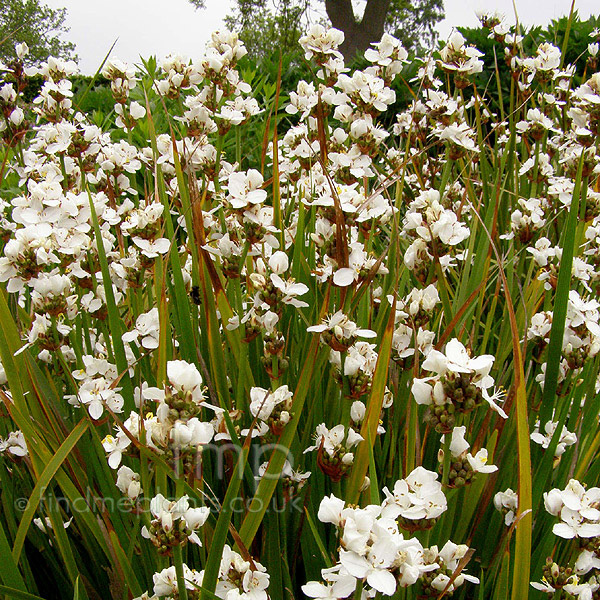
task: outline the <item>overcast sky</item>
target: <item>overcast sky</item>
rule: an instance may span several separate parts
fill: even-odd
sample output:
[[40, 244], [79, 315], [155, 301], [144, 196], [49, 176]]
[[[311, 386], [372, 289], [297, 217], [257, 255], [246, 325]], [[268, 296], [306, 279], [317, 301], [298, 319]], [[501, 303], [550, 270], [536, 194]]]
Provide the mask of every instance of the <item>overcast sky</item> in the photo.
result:
[[[200, 57], [211, 32], [223, 26], [223, 18], [230, 10], [232, 0], [206, 0], [207, 9], [196, 11], [187, 0], [81, 0], [44, 0], [51, 7], [66, 7], [68, 12], [69, 39], [76, 44], [82, 72], [89, 74], [94, 73], [115, 40], [118, 40], [111, 56], [130, 62], [139, 62], [139, 56], [156, 55], [160, 57], [172, 52], [183, 54], [189, 57]], [[444, 0], [446, 18], [438, 27], [441, 37], [446, 38], [455, 25], [478, 26], [475, 10], [483, 7], [496, 9], [507, 15], [509, 22], [514, 23], [513, 0]], [[546, 24], [552, 19], [568, 14], [572, 0], [515, 0], [520, 22], [525, 25]], [[599, 0], [576, 0], [576, 7], [584, 20], [592, 14], [600, 14]]]

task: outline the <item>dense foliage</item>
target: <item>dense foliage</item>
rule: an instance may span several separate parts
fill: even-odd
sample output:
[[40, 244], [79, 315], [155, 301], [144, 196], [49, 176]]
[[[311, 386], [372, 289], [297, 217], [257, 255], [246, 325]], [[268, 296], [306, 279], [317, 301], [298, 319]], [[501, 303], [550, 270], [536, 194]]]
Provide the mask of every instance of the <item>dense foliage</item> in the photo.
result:
[[15, 40], [28, 43], [29, 51], [24, 58], [26, 64], [39, 64], [50, 56], [61, 58], [73, 58], [75, 47], [73, 43], [66, 41], [63, 36], [69, 31], [65, 24], [66, 16], [66, 8], [53, 9], [39, 0], [3, 0], [0, 4], [0, 63], [9, 64], [18, 59], [15, 49]]

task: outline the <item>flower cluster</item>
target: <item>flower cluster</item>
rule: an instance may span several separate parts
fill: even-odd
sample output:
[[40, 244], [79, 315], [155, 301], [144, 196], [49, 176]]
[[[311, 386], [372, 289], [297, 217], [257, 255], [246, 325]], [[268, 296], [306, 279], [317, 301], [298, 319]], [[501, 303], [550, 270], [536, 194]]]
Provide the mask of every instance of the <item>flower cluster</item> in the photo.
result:
[[544, 502], [546, 509], [551, 515], [559, 517], [561, 522], [555, 524], [552, 531], [557, 536], [569, 539], [576, 537], [581, 538], [594, 538], [600, 536], [600, 512], [597, 507], [600, 497], [600, 488], [594, 487], [587, 490], [579, 481], [571, 479], [564, 490], [554, 489], [544, 494]]
[[350, 427], [347, 428], [340, 424], [329, 430], [324, 423], [317, 426], [315, 436], [315, 445], [305, 449], [305, 453], [317, 450], [317, 462], [320, 469], [334, 481], [340, 481], [343, 477], [348, 475], [353, 463], [354, 457], [352, 449], [365, 439]]
[[[541, 446], [546, 450], [550, 445], [559, 424], [560, 423], [550, 420], [544, 426], [545, 435], [540, 432], [540, 421], [536, 422], [534, 430], [530, 435], [530, 439]], [[571, 446], [577, 442], [577, 437], [575, 433], [571, 432], [564, 425], [560, 432], [554, 454], [558, 458], [563, 454], [568, 446]]]
[[[137, 390], [140, 406], [150, 402], [156, 405], [156, 412], [147, 412], [145, 418], [140, 418], [137, 412], [131, 412], [129, 417], [122, 426], [118, 426], [116, 436], [108, 435], [101, 441], [108, 456], [108, 464], [113, 469], [118, 469], [124, 455], [135, 455], [139, 444], [144, 443], [155, 452], [175, 461], [177, 465], [181, 464], [185, 473], [198, 476], [201, 466], [201, 448], [212, 440], [217, 430], [217, 416], [210, 421], [201, 420], [202, 409], [208, 409], [219, 414], [219, 410], [205, 402], [202, 377], [195, 366], [184, 361], [180, 360], [167, 362], [167, 372], [168, 382], [163, 389], [145, 386]], [[140, 476], [128, 466], [124, 465], [119, 468], [117, 475], [117, 486], [130, 500], [135, 501], [141, 492]]]
[[431, 263], [434, 259], [446, 268], [450, 266], [452, 261], [451, 249], [469, 237], [469, 229], [452, 209], [446, 208], [440, 203], [440, 193], [436, 190], [429, 190], [420, 194], [416, 199], [412, 201], [405, 215], [403, 225], [403, 232], [408, 238], [414, 240], [405, 252], [404, 261], [407, 267], [413, 271], [417, 277], [423, 280], [427, 277]]
[[278, 388], [272, 392], [268, 390], [258, 387], [251, 388], [250, 393], [250, 411], [253, 417], [257, 418], [261, 423], [258, 427], [259, 433], [264, 427], [276, 437], [280, 436], [284, 428], [289, 422], [292, 416], [291, 410], [293, 394], [289, 390], [287, 384]]
[[[471, 482], [473, 477], [478, 473], [483, 473], [487, 474], [497, 471], [498, 467], [495, 465], [488, 464], [488, 452], [486, 448], [482, 448], [474, 456], [469, 452], [470, 444], [465, 440], [466, 427], [462, 426], [453, 428], [448, 448], [450, 455], [450, 462], [448, 474], [448, 485], [451, 487], [458, 487], [463, 486]], [[445, 461], [444, 451], [440, 451], [439, 455], [440, 463]]]
[[495, 494], [493, 502], [494, 502], [494, 507], [504, 515], [504, 522], [506, 526], [512, 525], [515, 521], [518, 508], [518, 495], [510, 487], [503, 492], [499, 492]]
[[[244, 560], [241, 555], [225, 545], [220, 565], [215, 596], [224, 600], [268, 600], [267, 590], [270, 578], [264, 566], [258, 562]], [[154, 588], [152, 597], [147, 592], [134, 600], [157, 600], [161, 598], [172, 600], [179, 598], [179, 592], [176, 566], [171, 566], [153, 575]], [[182, 567], [184, 583], [189, 600], [197, 600], [201, 597], [204, 572], [191, 569], [187, 564], [183, 563]]]
[[407, 477], [396, 482], [391, 493], [387, 488], [382, 489], [386, 497], [382, 505], [382, 515], [384, 516], [398, 519], [401, 527], [406, 530], [411, 531], [432, 528], [437, 518], [447, 510], [447, 501], [442, 489], [441, 483], [437, 480], [438, 474], [417, 466]]
[[427, 420], [441, 433], [447, 433], [453, 429], [457, 413], [469, 413], [485, 401], [504, 418], [508, 417], [495, 401], [498, 397], [497, 393], [490, 394], [488, 390], [494, 385], [494, 380], [489, 374], [495, 357], [487, 355], [471, 358], [467, 350], [456, 338], [446, 344], [445, 354], [434, 349], [429, 352], [422, 368], [436, 374], [422, 379], [415, 378], [411, 390], [417, 404], [429, 406]]
[[206, 521], [211, 510], [206, 507], [193, 508], [189, 506], [189, 499], [187, 495], [175, 501], [169, 501], [160, 494], [153, 498], [150, 504], [150, 511], [153, 517], [148, 528], [144, 525], [142, 529], [142, 537], [149, 539], [158, 550], [159, 554], [170, 554], [172, 546], [184, 545], [188, 541], [201, 546], [201, 541], [196, 532]]
[[[329, 583], [310, 582], [301, 588], [308, 597], [348, 597], [356, 586], [356, 581], [364, 581], [367, 586], [366, 590], [392, 596], [398, 587], [410, 587], [420, 581], [424, 590], [433, 588], [439, 592], [447, 586], [459, 560], [469, 551], [467, 546], [458, 546], [449, 541], [440, 552], [436, 545], [425, 549], [416, 538], [405, 538], [395, 519], [398, 506], [396, 501], [382, 505], [369, 505], [363, 508], [346, 507], [344, 501], [332, 495], [323, 499], [319, 507], [318, 517], [321, 522], [334, 524], [337, 528], [340, 547], [338, 564], [334, 568], [322, 570], [322, 578]], [[419, 492], [420, 499], [413, 498], [420, 506], [413, 514], [424, 511], [424, 502], [428, 497], [434, 504], [439, 501], [439, 491], [435, 485]], [[454, 580], [454, 588], [462, 585], [466, 580], [478, 583], [478, 578], [463, 574]], [[411, 478], [413, 486], [423, 479], [423, 471], [416, 471]], [[401, 491], [402, 483], [398, 482], [395, 488]], [[433, 481], [427, 475], [425, 481]], [[334, 592], [341, 595], [332, 596]]]
[[[562, 342], [562, 366], [564, 379], [568, 370], [578, 371], [600, 351], [600, 327], [599, 323], [600, 315], [600, 303], [593, 298], [585, 299], [575, 289], [569, 292], [565, 327]], [[534, 314], [527, 332], [527, 338], [536, 342], [540, 353], [550, 341], [553, 314], [550, 310]], [[543, 386], [545, 379], [545, 362], [542, 366], [542, 372], [535, 378]]]

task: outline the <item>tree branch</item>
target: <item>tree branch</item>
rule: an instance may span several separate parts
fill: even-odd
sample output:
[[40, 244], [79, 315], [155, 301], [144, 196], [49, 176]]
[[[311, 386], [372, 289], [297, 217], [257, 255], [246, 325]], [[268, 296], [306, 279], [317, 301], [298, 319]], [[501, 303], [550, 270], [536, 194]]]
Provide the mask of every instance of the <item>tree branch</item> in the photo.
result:
[[347, 35], [352, 29], [356, 25], [356, 21], [353, 10], [351, 0], [325, 0], [326, 11], [333, 27], [342, 31]]
[[368, 0], [365, 9], [363, 18], [361, 24], [365, 31], [369, 32], [373, 38], [379, 40], [384, 32], [384, 26], [386, 21], [386, 17], [390, 6], [390, 0]]

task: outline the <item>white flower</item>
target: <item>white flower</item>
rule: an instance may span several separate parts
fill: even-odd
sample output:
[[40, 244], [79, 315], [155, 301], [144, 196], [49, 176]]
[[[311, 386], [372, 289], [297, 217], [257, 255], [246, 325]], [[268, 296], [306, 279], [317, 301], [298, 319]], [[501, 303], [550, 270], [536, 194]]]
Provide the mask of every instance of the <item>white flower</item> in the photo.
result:
[[307, 34], [299, 39], [299, 43], [305, 51], [305, 59], [309, 61], [314, 54], [324, 56], [328, 55], [341, 58], [341, 54], [337, 51], [338, 46], [344, 41], [344, 33], [334, 28], [325, 29], [322, 25], [316, 24], [309, 29]]
[[119, 490], [129, 498], [135, 500], [142, 491], [140, 480], [140, 476], [127, 466], [123, 465], [118, 469], [116, 484]]
[[564, 505], [560, 514], [561, 522], [554, 525], [552, 530], [554, 534], [562, 538], [571, 539], [575, 537], [584, 538], [592, 538], [600, 535], [600, 523], [591, 523], [587, 521], [579, 511], [570, 509]]
[[[43, 521], [39, 518], [34, 518], [33, 522], [41, 531], [47, 534], [51, 531], [53, 531], [53, 526], [50, 517], [45, 517]], [[67, 521], [62, 523], [65, 530], [70, 526], [73, 519], [73, 516]]]
[[474, 472], [489, 473], [497, 471], [498, 467], [495, 465], [487, 465], [488, 457], [488, 452], [486, 448], [482, 448], [473, 457], [469, 452], [467, 455], [467, 459], [470, 465]]
[[503, 492], [496, 493], [493, 500], [495, 508], [503, 513], [506, 526], [510, 526], [515, 520], [518, 507], [518, 494], [509, 488]]
[[308, 307], [309, 305], [305, 302], [296, 299], [295, 296], [306, 294], [309, 290], [307, 285], [300, 283], [296, 283], [293, 279], [283, 280], [277, 273], [272, 273], [270, 276], [271, 281], [275, 287], [282, 295], [281, 301], [286, 304], [294, 305], [297, 308]]
[[434, 400], [434, 386], [429, 384], [431, 381], [435, 381], [435, 377], [423, 378], [425, 379], [414, 378], [411, 388], [411, 392], [413, 395], [417, 404], [424, 405], [430, 405]]
[[[178, 596], [178, 587], [175, 566], [171, 566], [153, 575], [153, 580], [154, 586], [153, 590], [156, 597], [173, 596]], [[197, 590], [202, 581], [202, 575], [191, 569], [184, 563], [183, 566], [183, 573], [186, 589], [190, 591]]]
[[475, 142], [476, 132], [469, 127], [467, 123], [463, 122], [459, 124], [451, 124], [444, 127], [438, 127], [434, 133], [441, 141], [448, 141], [455, 145], [463, 148], [469, 151], [478, 152], [479, 149]]
[[107, 435], [102, 441], [103, 448], [108, 454], [108, 463], [111, 469], [115, 469], [118, 467], [121, 461], [123, 451], [132, 443], [126, 435], [117, 435], [116, 438], [111, 435]]
[[18, 127], [23, 122], [24, 118], [24, 111], [19, 107], [15, 107], [9, 116], [9, 121], [14, 125]]
[[198, 402], [204, 399], [202, 391], [202, 386], [203, 382], [202, 377], [195, 365], [182, 360], [175, 360], [167, 362], [167, 376], [171, 384], [177, 391], [186, 392], [191, 392], [194, 401]]
[[[202, 545], [196, 532], [206, 521], [210, 513], [210, 509], [206, 507], [191, 508], [189, 505], [188, 496], [186, 495], [175, 501], [171, 501], [165, 498], [161, 493], [151, 499], [150, 510], [154, 517], [153, 524], [159, 526], [164, 532], [168, 532], [178, 527], [177, 521], [183, 521], [186, 529], [192, 531], [188, 536], [188, 540], [198, 545]], [[145, 525], [142, 529], [142, 536], [148, 539], [154, 540], [154, 534], [150, 532]]]
[[464, 425], [460, 427], [455, 427], [452, 432], [451, 441], [449, 447], [451, 454], [456, 457], [460, 456], [464, 453], [470, 448], [470, 444], [465, 440], [466, 427]]
[[352, 421], [357, 424], [362, 422], [365, 416], [366, 412], [366, 407], [364, 403], [358, 400], [357, 400], [352, 403], [351, 407], [350, 416]]
[[146, 108], [134, 100], [130, 105], [129, 110], [130, 114], [134, 119], [138, 120], [142, 118], [146, 115]]
[[[466, 427], [462, 426], [453, 428], [451, 440], [449, 447], [451, 455], [456, 458], [466, 458], [469, 465], [474, 472], [487, 473], [495, 472], [498, 468], [496, 465], [487, 465], [488, 453], [487, 449], [483, 448], [478, 451], [475, 456], [467, 452], [471, 445], [465, 440]], [[442, 436], [442, 441], [444, 441], [445, 436]]]
[[348, 574], [344, 576], [341, 576], [332, 583], [325, 584], [315, 581], [311, 581], [301, 587], [303, 593], [308, 597], [317, 600], [338, 600], [342, 598], [346, 598], [353, 593], [356, 587], [356, 578]]
[[556, 591], [554, 587], [551, 586], [545, 577], [543, 577], [541, 582], [530, 582], [530, 585], [535, 589], [539, 591], [544, 592], [548, 594], [552, 594]]
[[106, 406], [114, 412], [118, 413], [122, 412], [124, 401], [123, 397], [118, 393], [121, 388], [113, 388], [113, 382], [108, 380], [103, 377], [98, 377], [84, 382], [80, 387], [78, 395], [73, 399], [76, 404], [82, 404], [86, 406], [91, 417], [96, 420], [100, 419]]
[[233, 209], [242, 209], [249, 206], [262, 204], [267, 199], [267, 192], [261, 188], [263, 184], [263, 178], [260, 172], [254, 169], [250, 169], [245, 173], [234, 172], [229, 176], [228, 185], [229, 195], [228, 199]]
[[152, 240], [145, 239], [138, 236], [133, 236], [132, 240], [136, 246], [140, 249], [143, 255], [149, 258], [155, 258], [159, 255], [166, 254], [171, 248], [171, 242], [165, 238], [159, 238]]
[[561, 522], [554, 525], [553, 532], [557, 536], [568, 539], [576, 537], [587, 538], [600, 536], [600, 511], [597, 507], [600, 500], [600, 488], [594, 487], [587, 490], [579, 481], [571, 479], [564, 490], [554, 489], [544, 494], [544, 502], [546, 510], [551, 514], [560, 517]]
[[250, 393], [250, 411], [253, 416], [265, 421], [267, 421], [277, 406], [282, 404], [289, 409], [291, 405], [293, 394], [286, 385], [278, 387], [275, 391], [271, 391], [258, 387], [251, 388]]
[[29, 53], [29, 49], [28, 45], [24, 42], [15, 45], [15, 52], [20, 61], [21, 60]]
[[384, 68], [381, 76], [391, 76], [399, 73], [402, 69], [402, 65], [408, 58], [408, 53], [402, 46], [399, 40], [388, 34], [384, 33], [379, 43], [372, 43], [373, 48], [370, 48], [365, 51], [365, 58], [371, 62]]
[[447, 501], [442, 489], [441, 483], [437, 480], [438, 474], [417, 466], [406, 478], [396, 482], [391, 494], [387, 488], [382, 489], [386, 497], [383, 504], [382, 516], [394, 518], [400, 516], [409, 520], [434, 519], [440, 516], [447, 508]]
[[[465, 544], [457, 545], [449, 539], [439, 553], [436, 545], [428, 549], [435, 558], [447, 571], [454, 572], [458, 567], [459, 562], [466, 554], [469, 549]], [[442, 591], [445, 589], [450, 593], [460, 586], [466, 581], [477, 584], [480, 582], [477, 577], [461, 572], [450, 585], [450, 577], [444, 573], [441, 573], [435, 577], [431, 584], [433, 588]]]
[[[541, 434], [539, 430], [540, 426], [540, 422], [536, 421], [534, 432], [530, 434], [530, 439], [536, 443], [541, 445], [544, 449], [548, 449], [559, 422], [550, 421], [545, 424], [544, 429], [546, 435]], [[565, 426], [563, 425], [555, 451], [555, 456], [557, 457], [562, 455], [565, 451], [567, 446], [574, 445], [577, 441], [577, 437], [575, 433], [569, 432]]]
[[454, 30], [449, 39], [446, 45], [440, 52], [440, 56], [441, 60], [440, 64], [442, 68], [450, 72], [456, 72], [462, 75], [469, 75], [481, 72], [483, 68], [483, 62], [478, 58], [484, 55], [474, 47], [465, 45], [465, 39], [460, 32]]
[[436, 350], [431, 350], [423, 364], [424, 369], [435, 372], [442, 375], [448, 372], [459, 373], [471, 373], [477, 376], [475, 381], [480, 381], [488, 383], [487, 377], [495, 359], [492, 355], [484, 355], [471, 359], [464, 345], [456, 339], [452, 339], [446, 346], [444, 354]]
[[537, 49], [536, 56], [533, 60], [533, 67], [538, 70], [544, 72], [550, 72], [559, 68], [561, 57], [560, 49], [553, 45], [547, 42], [541, 44]]
[[288, 270], [289, 266], [289, 261], [288, 257], [286, 253], [282, 251], [275, 251], [271, 256], [268, 261], [269, 267], [274, 274], [281, 275]]
[[570, 595], [578, 598], [578, 600], [593, 600], [593, 593], [600, 588], [600, 584], [596, 582], [594, 578], [587, 582], [580, 583], [576, 575], [572, 575], [567, 584], [564, 585], [563, 590]]
[[123, 334], [122, 338], [125, 343], [136, 341], [141, 337], [141, 343], [142, 347], [151, 350], [158, 348], [159, 344], [159, 338], [160, 328], [158, 308], [155, 307], [146, 313], [140, 314], [136, 320], [136, 325], [134, 330]]
[[341, 423], [330, 430], [323, 424], [317, 425], [315, 439], [316, 444], [306, 449], [304, 453], [318, 449], [322, 446], [324, 451], [333, 457], [340, 448], [351, 449], [364, 439], [349, 426], [346, 434], [346, 429]]
[[586, 574], [593, 569], [600, 569], [600, 560], [595, 554], [595, 553], [589, 550], [582, 550], [576, 561], [574, 566], [575, 570], [578, 575]]
[[208, 444], [212, 439], [214, 435], [214, 429], [211, 423], [200, 421], [198, 418], [194, 417], [184, 422], [179, 420], [175, 422], [169, 434], [172, 445], [178, 448], [197, 448], [198, 446]]
[[386, 595], [390, 596], [396, 591], [396, 579], [392, 573], [388, 570], [391, 566], [397, 554], [397, 550], [395, 546], [382, 539], [375, 542], [368, 553], [367, 557], [361, 556], [354, 552], [348, 552], [344, 550], [340, 550], [340, 561], [343, 567], [352, 575], [358, 579], [366, 579], [366, 582], [374, 589]]
[[[420, 194], [412, 201], [404, 218], [403, 230], [406, 235], [417, 238], [414, 243], [420, 240], [425, 243], [424, 248], [435, 239], [439, 239], [445, 245], [456, 246], [469, 237], [470, 232], [468, 227], [460, 221], [454, 211], [444, 208], [440, 202], [440, 193], [436, 190], [426, 190]], [[406, 255], [405, 262], [408, 266]]]
[[355, 337], [370, 338], [376, 337], [376, 334], [373, 330], [361, 329], [341, 311], [339, 311], [324, 319], [320, 324], [306, 328], [308, 332], [321, 333], [326, 331], [330, 331], [336, 339], [343, 343], [353, 340]]
[[329, 497], [325, 497], [321, 500], [318, 511], [317, 518], [324, 523], [332, 523], [339, 527], [342, 521], [342, 514], [345, 504], [344, 500], [337, 498], [332, 493]]
[[8, 438], [4, 439], [0, 438], [0, 454], [8, 453], [9, 454], [16, 457], [23, 457], [28, 456], [28, 448], [23, 433], [19, 430], [14, 432], [10, 432]]

